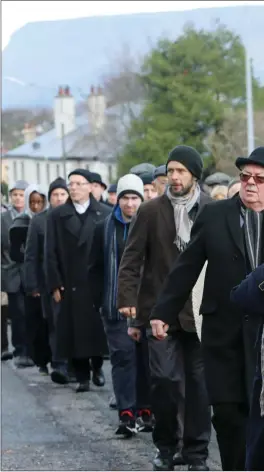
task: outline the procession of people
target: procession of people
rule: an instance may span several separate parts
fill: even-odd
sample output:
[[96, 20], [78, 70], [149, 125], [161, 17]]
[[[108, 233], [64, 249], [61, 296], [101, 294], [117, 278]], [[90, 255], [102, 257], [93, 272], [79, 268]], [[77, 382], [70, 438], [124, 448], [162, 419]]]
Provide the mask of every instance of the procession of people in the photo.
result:
[[[54, 385], [76, 383], [76, 394], [89, 393], [91, 381], [99, 390], [105, 385], [104, 362], [109, 357], [112, 369], [112, 392], [111, 407], [116, 409], [116, 424], [112, 425], [114, 434], [132, 440], [136, 434], [151, 433], [153, 441], [153, 470], [168, 471], [185, 464], [191, 472], [210, 470], [207, 463], [212, 426], [215, 430], [223, 471], [264, 470], [264, 147], [258, 147], [247, 157], [238, 157], [235, 162], [236, 178], [218, 172], [204, 179], [203, 160], [198, 151], [190, 146], [177, 145], [157, 168], [149, 163], [140, 163], [107, 188], [100, 175], [78, 167], [69, 173], [67, 183], [62, 177], [51, 182], [47, 192], [34, 182], [18, 181], [9, 187], [9, 203], [1, 209], [1, 335], [2, 362], [11, 361], [17, 369], [37, 367], [42, 375], [49, 376]], [[11, 346], [8, 339], [8, 319], [11, 327]]]

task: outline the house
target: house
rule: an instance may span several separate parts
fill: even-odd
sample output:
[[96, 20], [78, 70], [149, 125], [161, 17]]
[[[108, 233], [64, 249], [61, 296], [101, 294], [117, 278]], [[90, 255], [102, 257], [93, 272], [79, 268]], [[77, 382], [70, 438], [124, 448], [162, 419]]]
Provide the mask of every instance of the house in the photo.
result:
[[8, 164], [8, 183], [20, 179], [25, 179], [31, 183], [36, 182], [47, 188], [50, 182], [59, 176], [66, 177], [74, 168], [81, 167], [101, 174], [103, 180], [107, 185], [117, 179], [117, 154], [125, 139], [125, 131], [120, 129], [120, 122], [117, 118], [117, 109], [107, 108], [106, 99], [100, 86], [96, 91], [92, 86], [87, 101], [87, 110], [80, 115], [76, 116], [75, 100], [71, 93], [69, 87], [59, 87], [57, 95], [54, 100], [54, 128], [41, 135], [37, 135], [37, 130], [33, 124], [26, 124], [23, 132], [24, 138], [24, 144], [3, 154], [3, 158]]

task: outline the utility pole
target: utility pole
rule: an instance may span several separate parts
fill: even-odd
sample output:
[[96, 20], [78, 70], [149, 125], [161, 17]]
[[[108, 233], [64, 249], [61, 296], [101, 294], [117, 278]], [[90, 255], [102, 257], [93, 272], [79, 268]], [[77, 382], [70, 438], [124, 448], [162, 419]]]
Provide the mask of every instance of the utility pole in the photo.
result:
[[63, 165], [64, 171], [64, 178], [67, 182], [67, 159], [65, 147], [65, 136], [64, 127], [64, 123], [61, 123], [61, 134], [62, 152]]
[[247, 139], [248, 155], [253, 151], [255, 147], [254, 142], [254, 125], [253, 102], [252, 79], [252, 61], [250, 57], [246, 46], [245, 48], [246, 73], [246, 91], [247, 113]]

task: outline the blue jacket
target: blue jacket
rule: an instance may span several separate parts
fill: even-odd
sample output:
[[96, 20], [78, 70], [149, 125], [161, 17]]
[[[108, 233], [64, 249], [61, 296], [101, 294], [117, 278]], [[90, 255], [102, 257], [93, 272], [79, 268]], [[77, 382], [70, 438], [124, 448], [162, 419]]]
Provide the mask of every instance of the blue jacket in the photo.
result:
[[236, 287], [231, 291], [231, 301], [239, 306], [246, 312], [264, 316], [264, 264], [262, 264]]

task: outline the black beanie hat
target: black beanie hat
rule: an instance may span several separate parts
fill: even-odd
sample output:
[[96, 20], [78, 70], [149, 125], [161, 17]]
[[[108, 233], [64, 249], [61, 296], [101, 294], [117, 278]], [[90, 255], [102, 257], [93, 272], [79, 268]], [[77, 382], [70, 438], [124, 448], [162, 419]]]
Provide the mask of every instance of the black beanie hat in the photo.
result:
[[78, 168], [69, 173], [68, 178], [73, 175], [78, 175], [82, 176], [90, 183], [92, 183], [92, 177], [90, 171], [87, 170], [82, 168]]
[[154, 179], [154, 175], [152, 173], [146, 172], [139, 175], [139, 176], [143, 182], [144, 185], [150, 185], [152, 184]]
[[203, 162], [201, 157], [199, 153], [193, 147], [183, 145], [179, 145], [170, 151], [167, 162], [166, 167], [167, 168], [169, 162], [174, 161], [180, 162], [182, 164], [188, 169], [191, 174], [199, 180], [201, 179], [203, 167]]
[[52, 182], [51, 183], [49, 187], [48, 196], [48, 200], [50, 200], [51, 195], [54, 190], [57, 189], [63, 189], [67, 191], [68, 193], [68, 190], [66, 182], [63, 178], [59, 177]]

